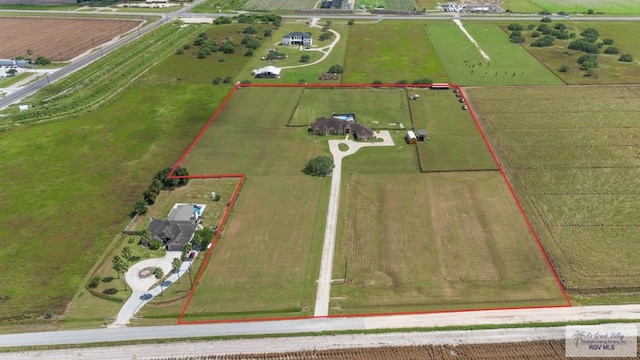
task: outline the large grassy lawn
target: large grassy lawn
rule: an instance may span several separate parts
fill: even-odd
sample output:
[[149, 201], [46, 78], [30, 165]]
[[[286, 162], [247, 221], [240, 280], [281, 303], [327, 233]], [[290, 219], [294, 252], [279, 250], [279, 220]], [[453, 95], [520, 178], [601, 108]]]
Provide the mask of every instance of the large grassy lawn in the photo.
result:
[[231, 216], [229, 225], [224, 231], [186, 312], [186, 320], [202, 317], [209, 319], [236, 317], [294, 316], [307, 315], [314, 305], [315, 287], [328, 198], [329, 180], [309, 177], [301, 173], [305, 163], [314, 156], [329, 153], [325, 141], [318, 141], [306, 134], [306, 129], [286, 126], [302, 93], [303, 88], [240, 88], [232, 97], [187, 157], [184, 164], [192, 174], [244, 173], [247, 177]]
[[411, 118], [409, 111], [406, 90], [402, 89], [381, 89], [361, 88], [317, 88], [315, 89], [305, 89], [289, 123], [290, 126], [303, 126], [308, 127], [317, 117], [330, 116], [334, 113], [355, 113], [357, 122], [376, 129], [398, 128], [395, 123], [402, 123], [406, 126], [410, 126]]
[[617, 295], [637, 295], [637, 280], [640, 270], [636, 260], [640, 251], [635, 230], [638, 225], [640, 164], [636, 151], [640, 137], [640, 87], [597, 87], [475, 88], [469, 90], [475, 106], [494, 146], [542, 240], [566, 286], [576, 298], [605, 296], [609, 300]]
[[[208, 68], [204, 61], [181, 66], [180, 60], [187, 60], [185, 56], [176, 55], [165, 60], [136, 81], [133, 86], [97, 110], [89, 114], [31, 126], [20, 127], [0, 134], [0, 160], [5, 170], [0, 176], [4, 191], [0, 192], [0, 235], [9, 241], [0, 251], [0, 270], [7, 279], [21, 279], [0, 283], [0, 292], [3, 305], [0, 309], [0, 319], [32, 323], [50, 309], [53, 315], [63, 314], [70, 300], [88, 281], [90, 271], [129, 220], [128, 215], [134, 203], [146, 188], [155, 172], [174, 163], [197, 134], [231, 87], [195, 81], [183, 82], [179, 78], [196, 79], [205, 72], [211, 76], [223, 76], [244, 66], [246, 57], [229, 58], [225, 68]], [[69, 306], [73, 322], [86, 317], [81, 313], [90, 307], [91, 319], [105, 318], [114, 315], [112, 302], [96, 298], [93, 305], [88, 299], [78, 306]], [[88, 293], [80, 290], [79, 297], [91, 297]], [[56, 323], [37, 322], [48, 326]]]
[[[499, 172], [483, 172], [411, 174], [387, 173], [361, 174], [361, 165], [345, 160], [347, 174], [341, 206], [334, 271], [334, 279], [346, 279], [345, 283], [332, 285], [331, 313], [335, 314], [352, 313], [369, 313], [546, 305], [566, 304], [560, 290]], [[385, 149], [369, 160], [390, 162], [397, 150]], [[390, 154], [382, 155], [385, 150]]]
[[[636, 14], [640, 13], [640, 3], [634, 0], [529, 0], [534, 4], [542, 8], [547, 11], [554, 12], [558, 12], [562, 11], [572, 13], [572, 12], [583, 13], [590, 9], [594, 10], [596, 12], [600, 12], [612, 14]], [[507, 0], [510, 2], [514, 0]]]
[[453, 22], [427, 22], [426, 29], [451, 82], [463, 85], [559, 85], [564, 83], [524, 49], [509, 42], [508, 37], [497, 24], [485, 22], [464, 22], [466, 29], [475, 39], [491, 60], [487, 62], [475, 47]]
[[436, 82], [447, 82], [448, 78], [438, 56], [425, 30], [423, 22], [403, 21], [383, 21], [375, 24], [356, 24], [351, 27], [344, 66], [345, 70], [343, 83], [371, 83], [377, 80], [387, 83], [394, 83], [399, 80], [406, 80], [411, 81], [427, 77]]
[[[0, 180], [5, 191], [0, 192], [0, 220], [3, 224], [0, 233], [8, 242], [0, 251], [0, 268], [6, 279], [21, 279], [1, 283], [0, 292], [4, 299], [0, 314], [4, 318], [40, 316], [49, 308], [56, 314], [62, 313], [70, 299], [82, 284], [85, 275], [117, 233], [126, 225], [128, 212], [158, 169], [171, 165], [171, 159], [176, 159], [195, 135], [213, 109], [212, 101], [222, 98], [213, 86], [140, 84], [101, 110], [88, 116], [10, 131], [0, 135], [0, 158], [4, 168]], [[138, 107], [146, 103], [154, 106]]]
[[417, 143], [417, 149], [422, 171], [483, 170], [497, 170], [497, 166], [489, 152], [469, 111], [462, 110], [462, 105], [452, 91], [421, 89], [408, 89], [410, 95], [416, 94], [420, 96], [417, 100], [409, 101], [414, 128], [426, 130], [431, 140]]
[[505, 10], [508, 9], [515, 13], [537, 13], [544, 10], [544, 9], [533, 3], [532, 0], [504, 0], [501, 5]]

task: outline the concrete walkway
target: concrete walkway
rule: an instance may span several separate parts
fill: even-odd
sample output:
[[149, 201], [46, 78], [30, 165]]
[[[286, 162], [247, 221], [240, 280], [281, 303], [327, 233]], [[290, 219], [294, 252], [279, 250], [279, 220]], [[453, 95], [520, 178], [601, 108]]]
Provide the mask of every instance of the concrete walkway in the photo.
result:
[[[384, 141], [370, 142], [358, 142], [346, 139], [344, 140], [329, 140], [329, 147], [333, 157], [334, 165], [332, 175], [324, 238], [317, 294], [316, 298], [314, 316], [319, 317], [328, 316], [333, 263], [340, 196], [341, 176], [341, 164], [344, 157], [354, 154], [360, 149], [364, 147], [381, 146], [393, 146], [395, 145], [389, 131], [381, 131], [376, 133], [376, 138]], [[340, 150], [339, 144], [346, 144], [349, 148], [344, 151]]]
[[164, 257], [144, 260], [133, 265], [125, 274], [125, 281], [132, 290], [132, 295], [124, 304], [120, 310], [114, 322], [107, 327], [122, 327], [127, 325], [132, 317], [145, 305], [154, 298], [160, 294], [162, 289], [158, 286], [150, 288], [158, 281], [153, 274], [145, 277], [138, 276], [143, 269], [159, 267], [163, 270], [164, 274], [171, 274], [164, 281], [162, 286], [165, 289], [175, 282], [186, 273], [191, 265], [191, 261], [183, 261], [179, 273], [172, 273], [172, 259], [181, 257], [181, 252], [175, 251], [167, 251]]

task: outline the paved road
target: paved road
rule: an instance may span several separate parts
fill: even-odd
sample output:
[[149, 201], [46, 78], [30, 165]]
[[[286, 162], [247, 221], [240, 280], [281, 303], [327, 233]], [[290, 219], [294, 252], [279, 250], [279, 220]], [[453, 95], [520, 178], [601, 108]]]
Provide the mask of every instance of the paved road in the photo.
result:
[[84, 344], [98, 342], [107, 342], [162, 339], [187, 339], [196, 337], [284, 334], [331, 331], [414, 328], [492, 324], [533, 324], [544, 322], [564, 322], [599, 319], [616, 320], [626, 319], [640, 320], [640, 304], [624, 305], [530, 309], [473, 311], [427, 314], [360, 317], [324, 318], [253, 322], [220, 323], [216, 324], [109, 328], [0, 335], [0, 347], [30, 346], [62, 344]]
[[147, 344], [77, 349], [66, 349], [2, 354], [3, 360], [41, 359], [60, 360], [111, 359], [115, 360], [132, 359], [164, 359], [202, 356], [240, 354], [256, 354], [352, 348], [359, 348], [437, 345], [483, 344], [513, 342], [556, 340], [565, 339], [565, 331], [563, 327], [555, 328], [529, 328], [455, 331], [407, 332], [372, 334], [358, 334], [329, 336], [268, 338], [186, 342], [177, 342], [158, 344]]

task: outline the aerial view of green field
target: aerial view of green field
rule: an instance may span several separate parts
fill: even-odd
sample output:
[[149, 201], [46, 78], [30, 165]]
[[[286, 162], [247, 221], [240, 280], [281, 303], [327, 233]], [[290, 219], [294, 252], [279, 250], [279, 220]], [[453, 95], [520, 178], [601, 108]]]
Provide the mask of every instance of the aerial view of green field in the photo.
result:
[[[513, 33], [508, 27], [520, 26], [523, 42], [521, 46], [535, 57], [565, 83], [570, 84], [606, 84], [637, 83], [640, 79], [640, 69], [633, 63], [633, 54], [637, 54], [640, 49], [633, 34], [640, 29], [638, 23], [610, 22], [603, 21], [593, 22], [584, 21], [578, 22], [572, 22], [565, 20], [557, 20], [550, 23], [532, 22], [503, 22], [498, 24], [508, 35]], [[597, 48], [589, 49], [590, 53], [578, 50], [572, 45], [584, 38], [584, 30], [593, 31], [588, 29], [595, 29], [596, 35], [595, 44]], [[533, 46], [534, 42], [549, 34], [554, 38], [550, 46]], [[594, 60], [593, 64], [587, 67], [582, 63], [583, 56], [591, 56]], [[631, 61], [620, 61], [623, 54], [631, 55]]]
[[[611, 292], [612, 297], [633, 295], [640, 269], [634, 259], [637, 252], [634, 230], [637, 226], [638, 196], [638, 161], [635, 151], [638, 139], [640, 89], [633, 87], [569, 87], [487, 88], [470, 90], [472, 101], [504, 166], [525, 206], [566, 287], [577, 299], [598, 293]], [[543, 101], [544, 107], [537, 106]]]
[[417, 79], [428, 78], [436, 82], [447, 82], [447, 76], [425, 30], [423, 22], [392, 21], [374, 24], [356, 24], [351, 26], [345, 62], [345, 70], [343, 83], [371, 83], [377, 80], [386, 83], [394, 83], [400, 80], [411, 82]]
[[[437, 0], [296, 1], [292, 0], [208, 0], [198, 3], [119, 15], [116, 7], [90, 5], [64, 16], [129, 18], [141, 26], [113, 28], [108, 36], [96, 37], [80, 57], [67, 63], [64, 54], [42, 54], [25, 39], [44, 41], [33, 30], [23, 39], [12, 35], [16, 59], [2, 59], [0, 71], [0, 237], [6, 242], [0, 250], [0, 333], [69, 329], [285, 319], [311, 323], [382, 314], [421, 313], [640, 303], [637, 230], [640, 225], [640, 44], [640, 2], [629, 0], [481, 0], [479, 6], [497, 5], [508, 11], [484, 9], [445, 13]], [[182, 224], [175, 223], [151, 234], [151, 223], [169, 218], [174, 204], [208, 203], [206, 210]], [[172, 186], [166, 174], [180, 164], [177, 174], [198, 177], [183, 187]], [[283, 46], [283, 36], [307, 33], [314, 41]], [[22, 5], [0, 6], [0, 15], [23, 19]], [[168, 246], [175, 237], [191, 244], [180, 251]], [[35, 6], [42, 18], [63, 16]], [[214, 245], [197, 245], [203, 230]], [[324, 167], [322, 175], [312, 171], [317, 159]], [[144, 289], [130, 286], [143, 279], [150, 281]], [[32, 64], [17, 68], [26, 54]], [[142, 261], [164, 265], [141, 268]], [[74, 34], [59, 34], [68, 44]], [[57, 5], [47, 10], [77, 8]]]
[[451, 82], [463, 85], [561, 85], [562, 81], [520, 46], [510, 43], [508, 36], [495, 23], [481, 22], [464, 22], [464, 26], [477, 42], [479, 46], [487, 55], [489, 59], [484, 58], [476, 47], [453, 22], [439, 22], [431, 21], [426, 24], [426, 30]]
[[[637, 1], [631, 0], [529, 0], [530, 2], [546, 11], [557, 13], [563, 11], [569, 13], [596, 13], [619, 14], [636, 14], [640, 12], [640, 5]], [[510, 2], [514, 0], [507, 0]]]
[[[358, 122], [374, 127], [390, 129], [397, 145], [389, 148], [366, 149], [346, 160], [345, 169], [349, 175], [343, 184], [345, 195], [342, 200], [334, 278], [345, 280], [332, 286], [331, 314], [413, 311], [511, 306], [563, 305], [566, 301], [533, 238], [473, 121], [451, 90], [419, 90], [418, 100], [409, 100], [407, 89], [339, 88], [266, 88], [240, 87], [188, 155], [183, 165], [198, 173], [244, 173], [248, 176], [228, 227], [217, 245], [184, 315], [185, 321], [312, 315], [315, 288], [329, 182], [299, 173], [306, 159], [327, 152], [326, 139], [308, 135], [306, 129], [315, 118], [338, 112], [354, 112]], [[443, 154], [434, 167], [449, 172], [441, 174], [420, 174], [417, 149], [403, 141], [404, 134], [391, 118], [412, 127], [414, 111], [422, 125], [433, 130], [435, 149], [424, 151], [426, 160], [440, 149]], [[455, 222], [464, 222], [469, 228], [455, 228]], [[412, 106], [409, 112], [409, 103], [426, 102], [423, 106]], [[469, 208], [469, 213], [456, 213], [458, 208]], [[453, 133], [464, 134], [457, 143]], [[420, 210], [430, 203], [432, 211]], [[271, 102], [262, 103], [267, 93]], [[239, 140], [248, 146], [234, 146]], [[247, 108], [246, 103], [261, 104]], [[448, 138], [453, 146], [445, 147]]]

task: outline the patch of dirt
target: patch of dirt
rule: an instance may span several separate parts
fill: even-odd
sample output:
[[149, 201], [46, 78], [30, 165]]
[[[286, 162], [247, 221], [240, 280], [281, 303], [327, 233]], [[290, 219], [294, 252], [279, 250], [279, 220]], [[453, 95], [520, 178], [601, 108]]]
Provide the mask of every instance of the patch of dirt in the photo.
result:
[[19, 17], [19, 18], [3, 17], [0, 26], [0, 58], [13, 58], [19, 56], [27, 57], [27, 49], [33, 50], [33, 59], [43, 55], [53, 61], [68, 61], [89, 49], [100, 45], [121, 34], [125, 33], [138, 26], [142, 20], [105, 19], [55, 18]]

